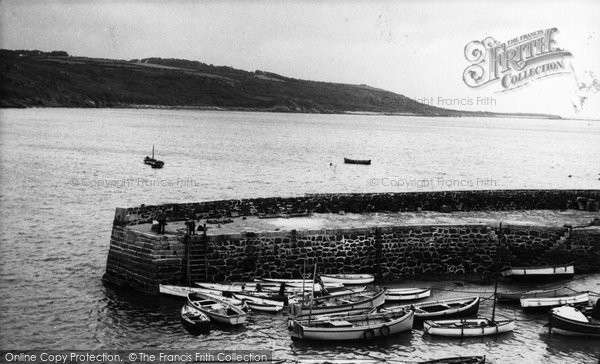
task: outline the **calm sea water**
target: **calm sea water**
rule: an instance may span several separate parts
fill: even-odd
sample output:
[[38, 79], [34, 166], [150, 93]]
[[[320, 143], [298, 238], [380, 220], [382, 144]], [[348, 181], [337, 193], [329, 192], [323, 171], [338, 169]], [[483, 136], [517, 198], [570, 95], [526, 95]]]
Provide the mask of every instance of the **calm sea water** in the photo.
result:
[[[538, 333], [546, 319], [545, 314], [527, 314], [513, 306], [500, 306], [500, 313], [519, 320], [516, 332], [495, 338], [455, 340], [427, 337], [419, 330], [368, 343], [310, 344], [290, 341], [285, 324], [285, 315], [252, 314], [243, 330], [215, 330], [208, 336], [192, 337], [179, 325], [180, 300], [145, 296], [104, 286], [100, 279], [104, 271], [114, 208], [146, 204], [267, 196], [287, 196], [321, 192], [362, 192], [467, 189], [558, 188], [600, 188], [600, 125], [597, 121], [453, 118], [444, 119], [380, 116], [360, 116], [157, 110], [30, 109], [22, 110], [0, 110], [0, 349], [113, 349], [154, 348], [271, 349], [278, 358], [316, 357], [338, 358], [358, 356], [414, 361], [453, 355], [485, 355], [493, 363], [581, 363], [599, 360], [600, 350], [597, 340], [565, 338]], [[479, 292], [488, 297], [493, 287], [451, 282], [407, 282], [403, 285], [434, 285], [434, 299]], [[600, 275], [591, 275], [567, 283], [574, 288], [600, 292]], [[150, 152], [155, 143], [157, 157], [167, 162], [163, 170], [154, 170], [142, 164], [142, 158]], [[343, 157], [373, 159], [370, 167], [343, 164]], [[485, 301], [480, 312], [487, 314], [492, 303]]]

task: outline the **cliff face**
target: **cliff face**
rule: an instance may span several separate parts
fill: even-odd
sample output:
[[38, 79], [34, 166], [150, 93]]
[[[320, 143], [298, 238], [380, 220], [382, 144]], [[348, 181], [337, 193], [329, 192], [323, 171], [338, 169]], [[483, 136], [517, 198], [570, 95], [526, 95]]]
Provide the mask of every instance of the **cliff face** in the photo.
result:
[[452, 111], [424, 105], [404, 96], [362, 85], [352, 85], [298, 80], [263, 71], [249, 72], [226, 67], [213, 66], [193, 61], [154, 58], [126, 61], [68, 56], [65, 52], [16, 51], [0, 50], [0, 107], [24, 107], [33, 106], [56, 107], [113, 107], [138, 105], [160, 107], [209, 107], [218, 108], [321, 113], [355, 111], [393, 113], [408, 113], [422, 115], [446, 115]]

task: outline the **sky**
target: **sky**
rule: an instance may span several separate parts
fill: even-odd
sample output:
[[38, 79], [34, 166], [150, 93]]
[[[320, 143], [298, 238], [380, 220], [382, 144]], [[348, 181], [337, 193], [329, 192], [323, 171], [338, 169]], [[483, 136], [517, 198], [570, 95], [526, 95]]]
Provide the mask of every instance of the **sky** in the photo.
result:
[[[600, 75], [600, 1], [498, 1], [438, 1], [434, 0], [414, 1], [193, 1], [189, 0], [151, 1], [0, 0], [0, 47], [7, 49], [65, 50], [72, 55], [130, 60], [149, 57], [178, 58], [196, 60], [209, 64], [229, 66], [250, 71], [261, 70], [301, 79], [368, 85], [398, 93], [432, 105], [456, 109], [557, 114], [564, 117], [600, 119], [600, 85], [594, 86]], [[465, 58], [465, 45], [491, 37], [502, 43], [529, 33], [556, 27], [555, 44], [573, 55], [564, 59], [567, 72], [537, 80], [516, 89], [502, 92], [499, 82], [477, 88], [467, 87], [462, 74], [472, 64]]]

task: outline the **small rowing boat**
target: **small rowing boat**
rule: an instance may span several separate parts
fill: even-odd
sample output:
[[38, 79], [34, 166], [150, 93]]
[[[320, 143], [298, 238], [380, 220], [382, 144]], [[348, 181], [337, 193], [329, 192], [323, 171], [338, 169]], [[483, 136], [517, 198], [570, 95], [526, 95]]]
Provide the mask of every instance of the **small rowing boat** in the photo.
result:
[[402, 301], [415, 300], [425, 298], [431, 296], [431, 290], [426, 288], [401, 288], [389, 289], [389, 287], [386, 291], [386, 301]]
[[551, 266], [529, 267], [513, 267], [507, 270], [501, 272], [502, 276], [516, 280], [531, 281], [566, 279], [572, 278], [574, 274], [574, 265], [564, 265], [562, 266]]
[[210, 297], [203, 294], [192, 293], [188, 295], [188, 304], [197, 309], [205, 313], [211, 320], [215, 322], [234, 326], [243, 324], [246, 319], [246, 314], [239, 308], [230, 304], [223, 300]]
[[415, 320], [421, 320], [419, 321], [441, 318], [451, 318], [468, 316], [477, 314], [479, 307], [480, 297], [477, 296], [473, 297], [459, 298], [436, 301], [432, 301], [419, 303], [415, 303], [411, 305], [399, 306], [385, 308], [381, 311], [392, 311], [409, 308], [415, 311]]
[[356, 164], [365, 165], [369, 165], [371, 164], [371, 160], [361, 160], [346, 158], [344, 158], [344, 163], [347, 164]]
[[589, 312], [583, 311], [571, 306], [565, 306], [554, 308], [550, 311], [549, 320], [549, 332], [570, 336], [600, 337], [600, 301], [597, 301], [593, 309]]
[[546, 308], [568, 304], [572, 304], [587, 303], [589, 300], [589, 292], [579, 292], [566, 287], [558, 289], [540, 292], [531, 292], [523, 295], [520, 299], [521, 307], [530, 309], [535, 308]]
[[248, 293], [233, 293], [233, 297], [242, 301], [246, 303], [250, 309], [258, 311], [273, 312], [278, 312], [284, 309], [284, 301], [274, 300], [270, 299]]
[[317, 315], [308, 314], [294, 317], [288, 316], [287, 325], [291, 330], [293, 321], [307, 321], [310, 316], [311, 321], [314, 320], [318, 321], [321, 320], [344, 319], [350, 316], [356, 316], [375, 313], [377, 312], [377, 308], [357, 308], [359, 309], [350, 310], [337, 313]]
[[494, 335], [507, 332], [513, 331], [515, 327], [515, 324], [513, 320], [493, 320], [485, 318], [478, 318], [474, 319], [464, 319], [425, 321], [423, 324], [425, 332], [431, 335], [454, 337], [474, 337]]
[[298, 364], [385, 364], [387, 360], [383, 359], [364, 359], [357, 358], [353, 359], [297, 359], [295, 363]]
[[363, 285], [368, 284], [373, 282], [375, 278], [373, 274], [321, 274], [320, 277], [323, 283], [327, 285], [329, 283], [340, 283], [346, 285]]
[[196, 308], [187, 304], [185, 304], [182, 308], [180, 313], [183, 326], [192, 334], [209, 333], [210, 329], [210, 320], [208, 316], [203, 312]]
[[302, 316], [310, 314], [314, 315], [336, 313], [365, 308], [374, 308], [383, 305], [385, 300], [385, 289], [380, 290], [374, 289], [368, 289], [362, 292], [354, 293], [344, 295], [326, 296], [315, 298], [312, 302], [308, 302], [295, 304], [290, 304], [289, 311], [292, 316]]
[[261, 278], [263, 279], [257, 279], [257, 283], [264, 284], [265, 281], [268, 286], [273, 286], [273, 284], [281, 285], [281, 284], [285, 283], [286, 289], [290, 287], [302, 289], [306, 290], [311, 291], [311, 287], [314, 287], [314, 291], [320, 291], [323, 287], [327, 290], [343, 289], [345, 284], [338, 282], [323, 282], [323, 284], [317, 283], [313, 283], [312, 280], [292, 279]]
[[292, 324], [292, 338], [308, 340], [336, 341], [357, 340], [369, 340], [378, 337], [383, 337], [411, 330], [413, 325], [414, 312], [408, 310], [385, 314], [379, 313], [368, 314], [357, 316], [349, 316], [343, 319], [337, 318], [326, 320], [312, 321], [294, 321]]
[[522, 296], [526, 294], [537, 293], [549, 293], [555, 290], [553, 289], [549, 289], [545, 290], [518, 290], [512, 291], [496, 292], [496, 298], [498, 302], [508, 302], [519, 301]]
[[222, 300], [232, 305], [238, 306], [240, 308], [244, 310], [245, 306], [243, 302], [230, 296], [224, 296], [223, 292], [201, 288], [181, 286], [167, 285], [159, 285], [159, 292], [163, 294], [171, 295], [181, 297], [187, 297], [191, 293], [201, 294], [209, 298], [213, 298], [215, 299]]

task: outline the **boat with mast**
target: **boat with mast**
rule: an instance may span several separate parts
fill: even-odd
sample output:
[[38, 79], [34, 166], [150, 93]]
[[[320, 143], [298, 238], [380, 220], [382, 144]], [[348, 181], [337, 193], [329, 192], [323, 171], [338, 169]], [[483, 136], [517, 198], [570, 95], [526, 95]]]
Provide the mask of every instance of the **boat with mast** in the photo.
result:
[[152, 157], [146, 156], [144, 159], [144, 164], [150, 165], [153, 168], [161, 168], [164, 166], [164, 162], [159, 160], [155, 159], [155, 153], [154, 144], [152, 147]]
[[498, 281], [498, 277], [496, 277], [494, 291], [494, 301], [491, 319], [487, 318], [461, 319], [433, 321], [425, 321], [423, 325], [426, 334], [450, 337], [476, 337], [492, 335], [513, 331], [515, 328], [515, 321], [510, 319], [502, 320], [496, 320], [496, 297]]

